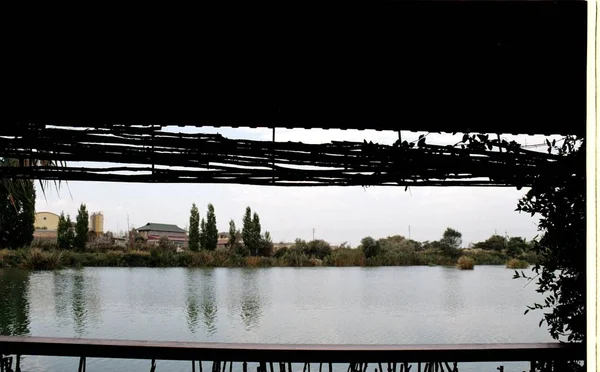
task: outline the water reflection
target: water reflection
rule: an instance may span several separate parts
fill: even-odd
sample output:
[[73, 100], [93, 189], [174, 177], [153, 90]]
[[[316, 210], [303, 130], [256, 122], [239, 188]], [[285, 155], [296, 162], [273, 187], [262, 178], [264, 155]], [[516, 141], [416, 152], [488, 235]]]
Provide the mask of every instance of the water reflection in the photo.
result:
[[463, 302], [464, 300], [464, 295], [462, 292], [461, 283], [461, 279], [471, 273], [453, 268], [442, 268], [442, 277], [443, 289], [442, 293], [443, 297], [443, 307], [450, 317], [458, 316], [464, 306]]
[[206, 327], [207, 333], [211, 335], [216, 333], [216, 329], [215, 322], [217, 318], [217, 306], [215, 288], [214, 270], [203, 270], [202, 273], [204, 274], [201, 282], [202, 300], [202, 309], [203, 321]]
[[30, 329], [28, 292], [29, 286], [29, 272], [22, 270], [0, 269], [0, 334], [5, 335], [29, 335]]
[[74, 323], [74, 327], [75, 333], [79, 336], [84, 334], [87, 321], [87, 313], [85, 292], [84, 276], [82, 272], [78, 270], [72, 277], [72, 310]]
[[69, 301], [68, 298], [68, 283], [67, 276], [64, 272], [60, 271], [53, 271], [53, 285], [54, 307], [55, 316], [60, 323], [63, 324], [69, 320], [69, 315], [67, 311]]
[[195, 333], [197, 329], [198, 323], [199, 308], [198, 303], [198, 299], [195, 293], [195, 283], [196, 277], [193, 270], [187, 271], [186, 288], [186, 317], [189, 330], [193, 333]]
[[240, 312], [246, 331], [251, 330], [257, 326], [262, 315], [261, 304], [261, 299], [259, 290], [258, 275], [258, 270], [248, 269], [243, 269], [241, 274], [243, 286], [241, 293], [241, 312]]
[[187, 272], [186, 293], [186, 315], [188, 327], [192, 333], [196, 332], [198, 327], [199, 317], [202, 316], [202, 321], [205, 326], [208, 335], [212, 335], [216, 333], [217, 329], [216, 324], [218, 308], [216, 294], [214, 272], [213, 270], [194, 269]]
[[59, 325], [65, 326], [72, 320], [74, 333], [80, 337], [86, 333], [86, 328], [93, 324], [97, 323], [100, 315], [100, 301], [98, 297], [99, 293], [97, 283], [97, 279], [92, 275], [81, 270], [76, 270], [72, 271], [57, 271], [53, 272], [53, 284], [54, 306], [55, 316]]

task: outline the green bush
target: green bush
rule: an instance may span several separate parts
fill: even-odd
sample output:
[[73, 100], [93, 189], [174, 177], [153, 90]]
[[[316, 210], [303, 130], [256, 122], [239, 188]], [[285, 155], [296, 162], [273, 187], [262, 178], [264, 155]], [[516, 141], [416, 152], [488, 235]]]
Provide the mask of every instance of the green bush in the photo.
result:
[[465, 250], [462, 255], [469, 257], [473, 259], [476, 265], [503, 265], [507, 261], [508, 257], [503, 252], [495, 251], [491, 251], [476, 249], [478, 250]]
[[358, 249], [342, 248], [338, 248], [340, 249], [333, 250], [330, 256], [326, 257], [325, 261], [325, 265], [330, 266], [342, 267], [347, 266], [365, 266], [366, 260], [362, 250]]
[[538, 261], [539, 257], [537, 253], [533, 251], [527, 251], [520, 255], [520, 259], [527, 262], [532, 265], [535, 265]]
[[517, 259], [511, 259], [506, 263], [506, 267], [512, 269], [524, 269], [528, 267], [529, 267], [529, 263], [525, 261]]
[[438, 250], [434, 248], [435, 249], [429, 249], [418, 253], [418, 265], [425, 265], [434, 266], [438, 265], [443, 266], [450, 266], [454, 265], [456, 261], [453, 257], [445, 255]]
[[473, 259], [469, 257], [465, 256], [462, 256], [458, 259], [457, 264], [458, 268], [462, 270], [472, 270], [474, 267], [475, 263]]
[[56, 269], [60, 267], [62, 253], [59, 251], [43, 251], [38, 248], [30, 249], [23, 259], [22, 266], [25, 268], [35, 270], [49, 270]]
[[284, 247], [279, 249], [274, 253], [273, 257], [276, 258], [281, 258], [283, 257], [291, 251], [286, 247]]

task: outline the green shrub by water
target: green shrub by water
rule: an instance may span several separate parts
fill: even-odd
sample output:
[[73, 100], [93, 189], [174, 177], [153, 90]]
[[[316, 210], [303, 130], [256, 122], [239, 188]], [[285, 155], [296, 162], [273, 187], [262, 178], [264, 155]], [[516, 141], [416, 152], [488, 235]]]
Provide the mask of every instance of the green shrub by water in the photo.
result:
[[458, 268], [462, 270], [472, 270], [474, 267], [475, 263], [474, 259], [471, 258], [466, 256], [462, 256], [458, 259], [457, 264]]
[[36, 270], [50, 270], [59, 268], [61, 260], [62, 254], [60, 251], [43, 251], [37, 248], [34, 248], [29, 250], [23, 257], [22, 265], [24, 268]]
[[511, 259], [506, 263], [506, 267], [512, 269], [524, 269], [529, 267], [529, 263], [525, 261], [517, 259]]
[[502, 252], [497, 251], [477, 250], [465, 250], [464, 256], [472, 258], [474, 260], [474, 264], [479, 265], [503, 265], [507, 261], [508, 257]]

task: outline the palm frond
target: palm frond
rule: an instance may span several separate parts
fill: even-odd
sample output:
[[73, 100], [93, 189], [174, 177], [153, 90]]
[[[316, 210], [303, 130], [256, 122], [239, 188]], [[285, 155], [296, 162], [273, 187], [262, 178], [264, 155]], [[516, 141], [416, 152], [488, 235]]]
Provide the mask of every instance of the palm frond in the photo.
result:
[[[34, 201], [30, 192], [28, 191], [27, 184], [30, 180], [23, 178], [0, 178], [0, 186], [7, 194], [11, 204], [16, 208], [17, 206], [17, 201], [22, 200], [29, 203]], [[0, 158], [0, 166], [23, 167], [27, 167], [31, 165], [41, 165], [59, 168], [67, 166], [66, 162], [62, 161], [40, 160], [30, 159], [20, 160], [8, 158]], [[47, 200], [46, 192], [49, 181], [45, 180], [38, 180], [40, 188], [45, 199]], [[59, 192], [61, 185], [61, 181], [53, 181], [57, 193]]]

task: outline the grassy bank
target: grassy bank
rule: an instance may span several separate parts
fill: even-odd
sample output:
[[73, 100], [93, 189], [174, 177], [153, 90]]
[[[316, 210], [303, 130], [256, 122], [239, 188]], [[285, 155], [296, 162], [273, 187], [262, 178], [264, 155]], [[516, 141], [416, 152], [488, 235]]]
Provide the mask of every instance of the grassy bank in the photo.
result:
[[[188, 251], [177, 253], [157, 249], [149, 251], [134, 251], [112, 250], [81, 252], [62, 250], [45, 250], [37, 248], [15, 250], [0, 249], [0, 267], [14, 267], [41, 270], [75, 267], [308, 267], [321, 266], [340, 267], [363, 266], [434, 266], [438, 265], [451, 266], [456, 265], [458, 258], [446, 256], [437, 251], [401, 252], [387, 252], [367, 259], [360, 249], [336, 249], [321, 259], [292, 250], [269, 257], [243, 257], [227, 251], [208, 251], [192, 252]], [[461, 255], [470, 258], [475, 265], [506, 265], [509, 259], [504, 253], [473, 250], [462, 250]], [[521, 260], [532, 263], [531, 257], [521, 256]]]

